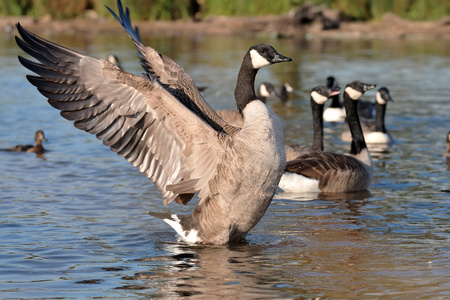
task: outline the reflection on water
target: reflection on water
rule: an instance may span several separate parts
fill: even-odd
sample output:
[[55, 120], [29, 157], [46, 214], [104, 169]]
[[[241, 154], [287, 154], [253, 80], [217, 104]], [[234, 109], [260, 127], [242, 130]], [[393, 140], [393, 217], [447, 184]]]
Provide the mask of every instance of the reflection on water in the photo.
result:
[[[312, 87], [324, 83], [327, 76], [334, 75], [342, 86], [355, 79], [387, 86], [396, 101], [387, 107], [386, 126], [396, 141], [391, 146], [373, 154], [375, 175], [370, 191], [337, 195], [315, 194], [298, 195], [277, 194], [263, 219], [250, 233], [245, 244], [222, 246], [194, 246], [178, 242], [175, 234], [167, 224], [148, 215], [148, 211], [189, 213], [195, 205], [163, 207], [161, 196], [151, 183], [124, 160], [114, 154], [93, 137], [76, 129], [57, 114], [25, 79], [26, 71], [15, 58], [20, 52], [12, 39], [0, 39], [0, 84], [4, 92], [0, 96], [0, 149], [28, 140], [37, 129], [44, 129], [49, 142], [44, 145], [50, 150], [38, 159], [33, 153], [0, 152], [2, 164], [0, 207], [1, 212], [0, 231], [1, 245], [0, 298], [135, 298], [142, 297], [245, 298], [408, 299], [420, 296], [424, 299], [444, 299], [450, 297], [450, 222], [450, 184], [447, 159], [442, 155], [446, 148], [445, 134], [449, 131], [447, 82], [450, 77], [450, 41], [325, 40], [270, 40], [212, 37], [183, 38], [143, 37], [144, 43], [153, 46], [185, 67], [199, 85], [208, 87], [203, 94], [215, 109], [234, 108], [233, 91], [242, 54], [254, 43], [269, 42], [277, 49], [294, 59], [293, 63], [260, 70], [256, 84], [267, 80], [277, 85], [287, 81], [295, 90], [288, 104], [274, 103], [269, 104], [284, 121], [286, 142], [312, 145], [312, 124], [308, 92]], [[141, 70], [132, 43], [124, 36], [52, 36], [53, 40], [98, 58], [114, 52], [122, 61], [125, 69], [138, 74]], [[325, 124], [325, 150], [345, 152], [349, 145], [339, 140], [344, 124]], [[374, 101], [375, 92], [367, 92], [363, 99]]]
[[[262, 256], [265, 246], [234, 245], [228, 246], [190, 246], [179, 244], [169, 244], [165, 243], [163, 251], [170, 252], [170, 256], [143, 258], [138, 261], [157, 262], [165, 261], [167, 263], [162, 267], [153, 266], [150, 262], [151, 269], [147, 272], [135, 274], [134, 276], [125, 278], [127, 280], [139, 280], [144, 282], [143, 288], [158, 290], [156, 295], [165, 296], [181, 296], [204, 295], [229, 298], [238, 298], [245, 294], [247, 298], [261, 298], [269, 296], [274, 297], [281, 295], [274, 288], [270, 278], [276, 276], [277, 270], [265, 268], [263, 261], [254, 260], [257, 257]], [[131, 284], [120, 287], [125, 289], [135, 287]]]

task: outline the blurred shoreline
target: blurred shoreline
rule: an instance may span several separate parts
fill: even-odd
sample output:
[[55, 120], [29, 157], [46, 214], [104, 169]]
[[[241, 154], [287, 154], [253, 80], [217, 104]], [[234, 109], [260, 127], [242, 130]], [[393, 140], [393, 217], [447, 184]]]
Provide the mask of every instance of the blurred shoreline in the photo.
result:
[[[389, 39], [431, 39], [435, 38], [450, 40], [450, 16], [437, 21], [416, 22], [401, 18], [393, 14], [386, 14], [381, 21], [359, 22], [341, 22], [338, 29], [324, 30], [322, 24], [318, 22], [306, 25], [296, 25], [286, 16], [238, 17], [227, 17], [221, 16], [211, 17], [199, 22], [187, 20], [171, 21], [137, 21], [132, 24], [137, 25], [142, 36], [170, 36], [223, 35], [268, 38], [321, 38], [344, 39], [370, 39], [374, 38]], [[77, 34], [124, 33], [123, 28], [114, 20], [103, 18], [86, 16], [70, 20], [56, 20], [46, 17], [37, 20], [31, 17], [0, 17], [0, 25], [3, 29], [1, 34], [8, 35], [16, 35], [15, 23], [19, 22], [26, 28], [37, 34], [49, 35], [62, 33], [67, 34]]]

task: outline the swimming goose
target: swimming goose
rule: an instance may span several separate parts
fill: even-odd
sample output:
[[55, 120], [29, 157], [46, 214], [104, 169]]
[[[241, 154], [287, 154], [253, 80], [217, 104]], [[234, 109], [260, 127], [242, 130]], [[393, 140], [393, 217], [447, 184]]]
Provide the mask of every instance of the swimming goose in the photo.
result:
[[339, 87], [334, 87], [335, 91], [329, 88], [324, 86], [317, 86], [311, 90], [310, 95], [310, 101], [312, 110], [313, 122], [313, 144], [311, 149], [303, 145], [293, 144], [289, 144], [285, 145], [286, 157], [288, 162], [295, 159], [304, 154], [311, 151], [323, 151], [323, 113], [324, 103], [330, 98], [341, 93], [335, 89], [339, 89]]
[[388, 101], [394, 101], [391, 97], [389, 91], [386, 87], [382, 87], [376, 92], [375, 115], [375, 124], [368, 124], [367, 128], [368, 130], [364, 133], [364, 137], [367, 144], [389, 144], [393, 142], [393, 138], [388, 131], [385, 126], [385, 114]]
[[11, 148], [5, 149], [3, 150], [9, 151], [26, 152], [33, 153], [42, 154], [46, 151], [45, 150], [42, 145], [42, 141], [46, 141], [46, 139], [42, 130], [38, 130], [35, 134], [35, 145], [17, 145]]
[[[282, 127], [280, 120], [264, 103], [257, 99], [254, 89], [254, 80], [259, 69], [273, 64], [293, 60], [280, 54], [272, 46], [261, 44], [252, 46], [244, 56], [237, 80], [235, 98], [238, 109], [244, 116], [244, 126], [235, 131], [221, 119], [206, 103], [190, 77], [182, 68], [169, 58], [136, 41], [128, 31], [143, 59], [150, 67], [150, 72], [139, 76], [125, 72], [105, 60], [98, 60], [53, 43], [34, 35], [17, 24], [18, 31], [22, 39], [15, 37], [20, 48], [40, 62], [39, 64], [19, 56], [20, 63], [40, 76], [27, 76], [28, 80], [46, 97], [51, 105], [60, 110], [63, 117], [74, 122], [75, 127], [97, 136], [110, 149], [126, 159], [148, 177], [162, 193], [165, 205], [175, 201], [185, 204], [198, 192], [200, 200], [192, 215], [149, 213], [161, 218], [174, 228], [185, 241], [195, 243], [222, 244], [243, 239], [263, 216], [273, 197], [286, 163]], [[126, 16], [118, 0], [120, 18]]]
[[[376, 120], [375, 123], [365, 120], [361, 122], [361, 126], [363, 131], [366, 144], [390, 144], [394, 141], [392, 137], [385, 127], [385, 115], [386, 107], [388, 102], [393, 100], [390, 95], [389, 90], [385, 87], [380, 87], [376, 94], [375, 109], [376, 113], [375, 116]], [[351, 134], [349, 129], [348, 129], [342, 133], [341, 136], [342, 141], [347, 142], [351, 142], [352, 139]]]
[[353, 81], [347, 85], [344, 91], [344, 105], [346, 109], [347, 119], [352, 134], [353, 140], [351, 144], [351, 150], [349, 155], [319, 151], [313, 151], [305, 154], [293, 161], [288, 162], [286, 166], [286, 171], [283, 175], [279, 184], [279, 187], [286, 192], [314, 192], [333, 193], [362, 191], [367, 189], [371, 182], [373, 174], [371, 155], [365, 143], [361, 128], [357, 111], [358, 100], [366, 91], [375, 87], [375, 85], [366, 84], [359, 81]]
[[[332, 102], [330, 106], [325, 109], [323, 113], [323, 120], [327, 122], [341, 122], [345, 121], [345, 115], [346, 117], [345, 109], [339, 100], [339, 94], [338, 94], [331, 97]], [[334, 90], [338, 88], [339, 86], [338, 81], [333, 76], [329, 76], [326, 81], [326, 86], [331, 89]]]
[[281, 92], [277, 93], [273, 84], [268, 82], [264, 82], [259, 85], [257, 92], [257, 98], [265, 102], [273, 100], [279, 100], [283, 102], [287, 102], [289, 99], [289, 93], [293, 91], [293, 88], [288, 84], [290, 83], [285, 83], [281, 86], [280, 91]]

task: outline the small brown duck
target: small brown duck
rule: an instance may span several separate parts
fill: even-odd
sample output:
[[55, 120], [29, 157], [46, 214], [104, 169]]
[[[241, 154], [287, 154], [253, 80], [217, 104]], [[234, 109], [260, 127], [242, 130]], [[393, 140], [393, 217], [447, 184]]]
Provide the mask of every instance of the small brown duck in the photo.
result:
[[27, 152], [31, 153], [32, 152], [39, 154], [43, 154], [45, 150], [42, 145], [42, 141], [47, 141], [42, 130], [38, 130], [35, 134], [35, 145], [17, 145], [9, 149], [7, 149], [8, 151]]

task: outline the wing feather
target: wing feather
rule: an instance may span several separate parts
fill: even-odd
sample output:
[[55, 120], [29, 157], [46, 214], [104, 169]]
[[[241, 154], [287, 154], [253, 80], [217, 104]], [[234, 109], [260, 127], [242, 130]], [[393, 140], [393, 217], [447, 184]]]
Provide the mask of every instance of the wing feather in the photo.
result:
[[159, 80], [162, 84], [166, 85], [172, 94], [176, 95], [179, 100], [192, 110], [201, 115], [204, 120], [217, 131], [223, 131], [232, 136], [241, 129], [231, 125], [224, 121], [210, 106], [205, 100], [199, 90], [190, 76], [185, 72], [183, 68], [170, 58], [162, 54], [158, 53], [155, 49], [145, 46], [141, 43], [137, 27], [132, 28], [128, 7], [125, 12], [119, 0], [118, 7], [119, 17], [108, 7], [107, 8], [110, 12], [123, 27], [136, 46], [142, 66], [146, 72]]
[[126, 159], [149, 178], [162, 193], [166, 205], [178, 197], [184, 204], [192, 197], [192, 193], [199, 192], [206, 199], [209, 194], [209, 181], [213, 178], [226, 147], [225, 143], [230, 137], [212, 127], [208, 119], [196, 110], [192, 109], [196, 104], [190, 104], [187, 99], [180, 100], [169, 92], [166, 86], [150, 75], [138, 76], [123, 71], [106, 61], [92, 58], [45, 40], [27, 31], [17, 24], [17, 28], [22, 39], [16, 37], [18, 45], [27, 53], [37, 59], [40, 63], [33, 62], [19, 57], [20, 63], [40, 76], [27, 76], [28, 80], [47, 98], [52, 106], [60, 110], [63, 117], [74, 122], [75, 127], [95, 135], [113, 151]]

